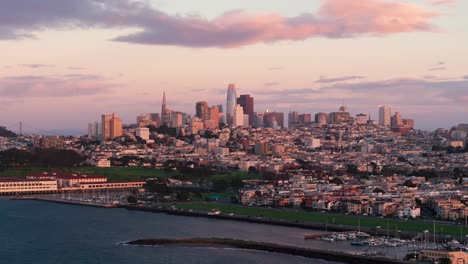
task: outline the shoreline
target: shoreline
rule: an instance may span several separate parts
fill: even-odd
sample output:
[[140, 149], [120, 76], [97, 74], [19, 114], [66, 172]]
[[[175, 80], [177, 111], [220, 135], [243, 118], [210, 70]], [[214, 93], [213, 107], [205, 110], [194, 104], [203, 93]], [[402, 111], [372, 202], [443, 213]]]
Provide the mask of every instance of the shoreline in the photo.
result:
[[[211, 215], [206, 212], [194, 211], [180, 210], [169, 208], [165, 208], [143, 207], [131, 205], [121, 205], [120, 207], [128, 210], [149, 212], [156, 213], [164, 213], [170, 215], [174, 215], [194, 217], [199, 217], [244, 222], [273, 225], [277, 226], [292, 227], [313, 230], [327, 231], [332, 232], [341, 232], [356, 231], [356, 227], [352, 226], [328, 224], [319, 223], [287, 220], [270, 218], [262, 218], [237, 215], [227, 215], [225, 214]], [[386, 236], [387, 232], [386, 230], [377, 230], [369, 228], [361, 227], [360, 231], [379, 236]], [[400, 238], [411, 239], [415, 237], [420, 233], [414, 232], [400, 232], [399, 234]], [[439, 238], [443, 238], [443, 235], [438, 235]], [[391, 238], [392, 234], [390, 234]]]
[[[263, 218], [240, 215], [234, 215], [220, 214], [216, 215], [208, 214], [208, 212], [182, 210], [165, 207], [146, 207], [135, 205], [100, 204], [82, 202], [47, 198], [33, 197], [10, 197], [10, 200], [29, 200], [47, 202], [70, 205], [112, 209], [110, 208], [121, 208], [132, 211], [139, 211], [153, 213], [162, 213], [170, 215], [193, 217], [198, 217], [234, 221], [287, 227], [291, 227], [314, 230], [333, 232], [343, 232], [356, 231], [356, 227], [352, 226], [331, 224], [326, 224], [314, 222], [309, 222], [269, 218]], [[387, 231], [381, 229], [377, 230], [372, 228], [361, 227], [360, 231], [368, 233], [372, 235], [381, 236], [387, 236]], [[417, 232], [413, 232], [403, 231], [399, 233], [399, 237], [406, 239], [413, 239], [421, 234]], [[437, 239], [445, 239], [447, 236], [440, 234], [436, 234]], [[390, 237], [394, 237], [394, 234], [390, 233]]]
[[[315, 259], [321, 259], [329, 261], [335, 261], [353, 264], [384, 264], [411, 263], [405, 261], [389, 259], [387, 258], [364, 256], [323, 250], [312, 249], [268, 243], [233, 239], [217, 238], [184, 238], [174, 239], [160, 238], [158, 239], [140, 239], [123, 243], [124, 245], [145, 246], [182, 246], [205, 247], [211, 247], [234, 248], [250, 250], [254, 250], [284, 254], [305, 257]], [[414, 264], [418, 262], [410, 262]]]

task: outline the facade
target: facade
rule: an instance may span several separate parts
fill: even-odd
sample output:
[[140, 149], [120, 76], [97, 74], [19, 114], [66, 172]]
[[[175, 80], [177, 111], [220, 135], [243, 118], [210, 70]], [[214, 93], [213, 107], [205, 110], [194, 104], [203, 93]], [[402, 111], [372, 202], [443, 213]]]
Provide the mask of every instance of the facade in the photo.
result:
[[291, 111], [293, 112], [289, 112], [288, 117], [288, 127], [291, 128], [292, 126], [292, 125], [296, 124], [296, 126], [299, 122], [299, 115], [297, 111]]
[[284, 128], [284, 113], [280, 112], [265, 112], [264, 115], [264, 127], [277, 128]]
[[151, 118], [151, 114], [149, 113], [145, 114], [141, 114], [137, 116], [137, 126], [142, 127], [148, 126], [153, 124], [153, 122]]
[[260, 113], [256, 112], [255, 114], [254, 112], [254, 122], [253, 126], [258, 127], [264, 127], [264, 113]]
[[299, 122], [303, 124], [308, 124], [312, 122], [311, 114], [302, 114], [300, 115], [299, 116]]
[[356, 123], [360, 125], [368, 124], [367, 123], [368, 120], [367, 115], [361, 113], [361, 114], [356, 115]]
[[249, 122], [244, 124], [245, 125], [253, 126], [254, 120], [254, 98], [249, 95], [240, 95], [239, 99], [238, 97], [237, 100], [237, 104], [241, 105], [243, 108], [244, 114], [248, 115], [249, 117]]
[[102, 138], [103, 140], [116, 138], [117, 137], [122, 136], [123, 132], [122, 131], [122, 121], [114, 112], [113, 114], [107, 115], [102, 115]]
[[123, 131], [122, 126], [123, 126], [122, 121], [117, 115], [113, 114], [113, 116], [110, 122], [110, 137], [113, 138], [119, 137], [123, 135]]
[[391, 124], [391, 108], [387, 106], [383, 106], [379, 107], [379, 125], [384, 126], [390, 126]]
[[235, 84], [229, 84], [227, 93], [226, 112], [226, 124], [229, 125], [233, 125], [234, 123], [234, 112], [236, 105], [237, 94], [236, 93], [236, 88]]
[[324, 125], [328, 123], [328, 115], [325, 113], [320, 112], [320, 113], [315, 114], [315, 123], [319, 125]]
[[48, 193], [57, 191], [57, 180], [47, 179], [42, 180], [40, 179], [32, 180], [26, 179], [4, 178], [0, 180], [0, 195], [25, 194], [29, 194]]
[[242, 126], [244, 126], [244, 116], [243, 107], [239, 105], [236, 105], [234, 109], [233, 122], [233, 126], [237, 127]]
[[79, 185], [79, 189], [82, 190], [90, 190], [111, 189], [136, 189], [143, 188], [146, 182], [144, 181], [130, 181], [126, 182], [94, 182], [80, 183]]
[[111, 167], [111, 164], [110, 160], [106, 159], [99, 159], [96, 163], [96, 167]]
[[100, 124], [96, 121], [95, 121], [88, 124], [88, 139], [93, 140], [97, 140], [99, 137], [101, 133], [100, 128], [101, 130]]
[[143, 139], [144, 140], [149, 140], [150, 132], [149, 128], [144, 127], [140, 127], [136, 129], [136, 136], [137, 136]]
[[338, 111], [340, 112], [334, 112], [330, 113], [328, 119], [328, 123], [333, 124], [339, 124], [341, 123], [350, 121], [352, 119], [350, 113], [348, 112], [342, 111]]
[[196, 117], [200, 118], [203, 122], [204, 121], [208, 120], [208, 103], [205, 101], [201, 101], [196, 103]]
[[391, 127], [396, 128], [397, 128], [403, 125], [402, 118], [401, 119], [401, 114], [399, 112], [395, 112], [394, 116], [392, 116], [391, 121]]
[[219, 107], [217, 106], [213, 106], [208, 109], [208, 119], [205, 123], [206, 128], [213, 129], [215, 129], [219, 127], [220, 118], [220, 114]]
[[63, 149], [65, 144], [65, 140], [63, 137], [55, 136], [44, 136], [40, 137], [34, 138], [34, 146], [35, 148], [44, 149]]

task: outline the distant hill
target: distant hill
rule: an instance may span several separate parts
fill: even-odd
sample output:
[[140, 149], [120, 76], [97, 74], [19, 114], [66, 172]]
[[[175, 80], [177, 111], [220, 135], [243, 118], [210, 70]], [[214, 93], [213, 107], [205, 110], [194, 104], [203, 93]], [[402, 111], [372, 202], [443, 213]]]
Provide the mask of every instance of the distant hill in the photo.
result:
[[18, 136], [14, 133], [8, 130], [4, 127], [0, 126], [0, 137], [16, 137]]

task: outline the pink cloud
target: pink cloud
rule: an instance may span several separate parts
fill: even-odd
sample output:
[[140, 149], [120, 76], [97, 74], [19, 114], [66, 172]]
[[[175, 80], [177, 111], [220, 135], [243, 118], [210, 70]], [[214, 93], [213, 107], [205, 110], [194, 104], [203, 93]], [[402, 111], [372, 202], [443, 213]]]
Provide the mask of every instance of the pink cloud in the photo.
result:
[[430, 0], [430, 3], [433, 5], [444, 5], [452, 7], [454, 7], [455, 3], [459, 2], [457, 1], [459, 0]]
[[234, 11], [228, 12], [210, 21], [197, 17], [173, 17], [160, 13], [148, 20], [142, 31], [125, 36], [115, 38], [119, 41], [147, 44], [163, 44], [199, 47], [236, 47], [265, 42], [272, 42], [284, 40], [298, 41], [316, 37], [326, 37], [335, 38], [356, 37], [366, 35], [384, 35], [404, 32], [425, 31], [431, 31], [436, 28], [431, 22], [438, 14], [416, 5], [378, 0], [361, 0], [357, 1], [341, 0], [322, 0], [322, 4], [316, 14], [306, 14], [295, 17], [285, 17], [278, 14], [253, 14], [243, 11]]
[[[37, 4], [37, 0], [23, 0], [21, 1], [0, 1], [0, 39], [23, 38], [45, 29], [66, 29], [99, 27], [120, 29], [137, 28], [136, 32], [115, 37], [115, 41], [153, 45], [171, 45], [193, 47], [236, 47], [260, 43], [269, 43], [279, 41], [300, 41], [316, 37], [339, 38], [384, 35], [404, 32], [431, 31], [435, 30], [433, 20], [438, 14], [417, 5], [389, 0], [321, 0], [321, 5], [316, 13], [307, 13], [293, 17], [286, 17], [276, 13], [258, 14], [239, 10], [227, 12], [211, 20], [196, 16], [169, 15], [147, 4], [133, 0], [44, 0], [48, 4]], [[50, 10], [50, 6], [57, 7]]]

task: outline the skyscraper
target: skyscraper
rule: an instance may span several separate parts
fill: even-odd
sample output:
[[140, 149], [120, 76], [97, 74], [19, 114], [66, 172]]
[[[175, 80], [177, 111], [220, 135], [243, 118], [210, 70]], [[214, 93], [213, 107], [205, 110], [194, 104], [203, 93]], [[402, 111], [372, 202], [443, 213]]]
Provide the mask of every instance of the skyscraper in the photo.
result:
[[201, 101], [196, 103], [196, 116], [202, 120], [203, 121], [209, 120], [208, 119], [208, 103], [205, 101]]
[[122, 136], [122, 120], [116, 115], [118, 114], [112, 113], [114, 114], [106, 115], [102, 115], [102, 136], [103, 140], [116, 138], [117, 137]]
[[249, 123], [243, 125], [248, 125], [252, 126], [253, 125], [254, 115], [254, 98], [247, 94], [248, 95], [240, 95], [239, 99], [238, 97], [237, 100], [237, 104], [241, 105], [243, 108], [244, 114], [248, 115], [249, 117]]
[[205, 123], [207, 128], [214, 129], [219, 127], [219, 122], [220, 116], [219, 107], [217, 106], [213, 106], [209, 108], [208, 109], [208, 119]]
[[323, 125], [327, 124], [328, 120], [328, 115], [326, 113], [320, 112], [316, 114], [315, 115], [315, 123], [317, 123], [319, 125]]
[[387, 106], [380, 106], [379, 109], [379, 125], [384, 126], [390, 126], [391, 124], [391, 108]]
[[161, 124], [169, 125], [171, 121], [171, 110], [167, 107], [166, 96], [164, 91], [163, 96], [163, 98], [161, 110]]
[[291, 128], [293, 124], [297, 125], [299, 122], [299, 115], [297, 111], [291, 111], [293, 112], [289, 112], [288, 117], [288, 127]]
[[226, 121], [227, 125], [233, 125], [234, 123], [234, 111], [236, 104], [237, 95], [236, 92], [236, 88], [235, 84], [229, 84], [227, 94], [226, 113]]

